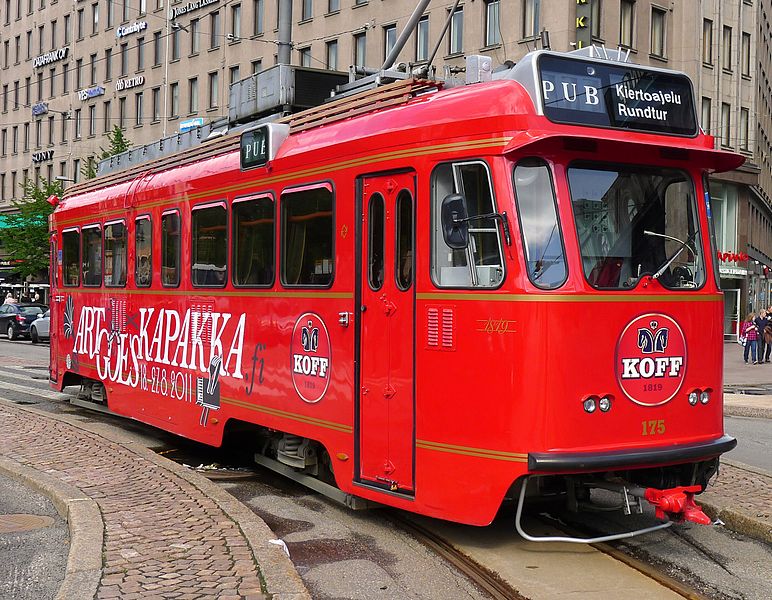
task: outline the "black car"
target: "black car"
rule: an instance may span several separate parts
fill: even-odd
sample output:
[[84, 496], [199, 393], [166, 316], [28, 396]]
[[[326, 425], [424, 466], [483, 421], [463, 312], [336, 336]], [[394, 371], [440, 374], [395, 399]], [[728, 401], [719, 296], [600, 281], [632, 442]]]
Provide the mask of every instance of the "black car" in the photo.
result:
[[30, 326], [33, 321], [48, 310], [48, 306], [41, 304], [27, 303], [11, 304], [7, 303], [0, 306], [0, 332], [5, 332], [10, 340], [14, 340], [20, 336], [29, 337]]

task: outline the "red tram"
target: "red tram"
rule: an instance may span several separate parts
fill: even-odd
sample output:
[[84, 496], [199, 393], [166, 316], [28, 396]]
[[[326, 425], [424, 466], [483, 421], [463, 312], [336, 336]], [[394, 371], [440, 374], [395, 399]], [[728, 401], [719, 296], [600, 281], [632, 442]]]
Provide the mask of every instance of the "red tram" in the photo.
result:
[[[391, 84], [404, 98], [379, 104], [384, 95], [335, 101], [315, 111], [247, 129], [174, 156], [73, 186], [57, 206], [51, 220], [52, 272], [51, 386], [81, 385], [90, 402], [106, 404], [111, 411], [217, 447], [231, 431], [249, 431], [266, 458], [299, 474], [331, 482], [349, 499], [359, 498], [468, 524], [490, 524], [506, 496], [563, 491], [578, 504], [596, 486], [653, 501], [660, 516], [701, 520], [704, 516], [691, 500], [718, 470], [719, 456], [737, 443], [722, 431], [722, 297], [719, 287], [706, 174], [738, 167], [742, 157], [717, 150], [697, 124], [692, 86], [686, 75], [573, 53], [538, 51], [487, 81], [453, 87], [413, 80]], [[347, 102], [361, 108], [332, 118], [329, 113]]]

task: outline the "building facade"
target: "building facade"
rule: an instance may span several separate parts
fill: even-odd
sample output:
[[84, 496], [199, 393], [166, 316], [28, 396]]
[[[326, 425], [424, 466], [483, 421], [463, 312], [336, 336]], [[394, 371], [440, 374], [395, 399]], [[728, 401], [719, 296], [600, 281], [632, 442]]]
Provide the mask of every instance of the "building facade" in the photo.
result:
[[[277, 62], [279, 2], [292, 1], [292, 62], [304, 66], [346, 71], [351, 64], [379, 68], [414, 9], [414, 0], [109, 0], [0, 0], [0, 212], [11, 208], [11, 199], [19, 197], [23, 180], [58, 177], [78, 181], [87, 158], [99, 155], [107, 143], [105, 134], [118, 124], [134, 146], [147, 143], [178, 131], [227, 116], [228, 85]], [[772, 156], [770, 20], [772, 0], [691, 0], [659, 2], [636, 0], [463, 0], [457, 4], [432, 2], [397, 60], [422, 65], [432, 58], [440, 78], [446, 69], [463, 67], [465, 54], [489, 54], [496, 64], [518, 60], [527, 52], [541, 46], [541, 31], [548, 31], [552, 50], [567, 51], [590, 44], [629, 49], [631, 61], [685, 71], [694, 80], [702, 127], [716, 137], [716, 146], [741, 152], [749, 159], [743, 168], [712, 180], [723, 288], [727, 291], [726, 334], [730, 335], [741, 312], [770, 303], [768, 269], [772, 262], [771, 236]], [[439, 39], [447, 20], [447, 33]]]

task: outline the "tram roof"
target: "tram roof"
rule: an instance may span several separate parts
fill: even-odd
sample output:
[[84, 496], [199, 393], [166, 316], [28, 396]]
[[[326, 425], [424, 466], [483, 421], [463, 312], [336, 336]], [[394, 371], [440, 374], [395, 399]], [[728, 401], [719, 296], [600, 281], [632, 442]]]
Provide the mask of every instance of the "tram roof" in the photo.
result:
[[[370, 110], [298, 131], [293, 131], [281, 145], [269, 169], [328, 161], [331, 155], [340, 157], [372, 154], [374, 149], [382, 152], [392, 148], [442, 141], [460, 141], [471, 136], [499, 135], [503, 132], [513, 135], [504, 152], [527, 146], [537, 149], [566, 139], [588, 144], [616, 144], [628, 150], [642, 145], [654, 151], [658, 148], [674, 159], [679, 151], [689, 153], [689, 158], [714, 171], [732, 170], [742, 164], [743, 158], [733, 153], [713, 150], [713, 138], [705, 135], [679, 137], [584, 126], [553, 123], [541, 114], [527, 88], [513, 78], [442, 89], [439, 85], [426, 87], [417, 95], [407, 94], [402, 101], [379, 108], [377, 104]], [[211, 173], [215, 170], [233, 172], [239, 169], [239, 131], [175, 154], [138, 165], [130, 170], [107, 175], [72, 186], [67, 190], [62, 208], [71, 208], [127, 195], [134, 183], [152, 177], [155, 184], [183, 186], [190, 181], [174, 181], [175, 177], [191, 177], [187, 166], [193, 166], [197, 177], [203, 172]], [[285, 119], [290, 121], [318, 109], [311, 109]], [[203, 171], [199, 168], [212, 161]]]

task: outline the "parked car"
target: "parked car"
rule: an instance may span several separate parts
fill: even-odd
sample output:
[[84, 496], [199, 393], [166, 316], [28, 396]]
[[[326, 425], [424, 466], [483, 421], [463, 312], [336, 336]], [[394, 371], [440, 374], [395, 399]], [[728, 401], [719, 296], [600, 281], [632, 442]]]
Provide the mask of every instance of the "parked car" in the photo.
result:
[[46, 312], [33, 321], [30, 327], [30, 337], [33, 344], [37, 343], [41, 340], [45, 339], [49, 339], [50, 323], [50, 310], [47, 310]]
[[46, 305], [30, 303], [10, 304], [7, 303], [0, 306], [0, 332], [5, 332], [10, 340], [14, 340], [21, 336], [28, 337], [32, 322], [49, 309]]

